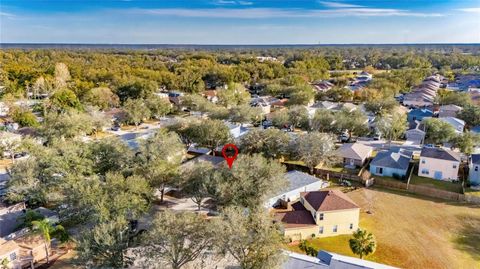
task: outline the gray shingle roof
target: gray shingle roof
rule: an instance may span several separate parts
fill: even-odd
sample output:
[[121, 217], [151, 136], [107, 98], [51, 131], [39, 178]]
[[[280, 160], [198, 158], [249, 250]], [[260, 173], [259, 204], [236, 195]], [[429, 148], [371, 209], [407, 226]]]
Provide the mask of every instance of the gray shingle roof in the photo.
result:
[[421, 152], [420, 157], [425, 157], [439, 159], [454, 161], [460, 161], [460, 157], [459, 154], [452, 151], [439, 148], [432, 148], [424, 147]]
[[472, 163], [475, 164], [480, 164], [480, 154], [472, 154], [471, 159], [472, 157]]
[[319, 181], [319, 179], [315, 177], [305, 173], [298, 171], [294, 170], [286, 173], [285, 175], [290, 185], [283, 190], [282, 189], [282, 193], [288, 192], [299, 188]]
[[401, 169], [405, 170], [408, 169], [409, 164], [411, 157], [411, 152], [404, 151], [400, 150], [389, 150], [391, 151], [387, 151], [379, 152], [373, 160], [372, 159], [371, 165], [390, 168]]

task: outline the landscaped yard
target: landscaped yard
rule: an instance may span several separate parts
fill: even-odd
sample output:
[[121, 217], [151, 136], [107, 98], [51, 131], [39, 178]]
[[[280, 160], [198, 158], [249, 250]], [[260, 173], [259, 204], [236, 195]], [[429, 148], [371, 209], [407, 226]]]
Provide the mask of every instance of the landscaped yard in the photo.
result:
[[454, 183], [446, 181], [431, 179], [432, 178], [421, 177], [417, 175], [413, 174], [410, 181], [410, 184], [427, 186], [430, 187], [435, 187], [435, 188], [453, 192], [460, 193], [461, 193], [462, 189], [462, 187], [460, 183]]
[[[376, 189], [368, 189], [362, 188], [347, 194], [362, 207], [360, 226], [372, 232], [377, 237], [377, 251], [366, 259], [404, 268], [480, 268], [480, 207], [425, 198], [406, 193]], [[342, 254], [354, 256], [349, 249], [348, 242], [349, 236], [340, 236], [327, 238], [311, 240], [311, 244], [319, 249], [336, 252]], [[298, 247], [288, 246], [290, 250], [298, 251]], [[372, 214], [364, 213], [368, 210], [372, 210]]]

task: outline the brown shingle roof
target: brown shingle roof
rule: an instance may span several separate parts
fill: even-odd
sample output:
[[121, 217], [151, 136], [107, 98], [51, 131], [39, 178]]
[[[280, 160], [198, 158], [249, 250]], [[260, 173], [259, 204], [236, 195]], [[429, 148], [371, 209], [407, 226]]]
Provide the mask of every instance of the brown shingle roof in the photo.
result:
[[325, 191], [302, 192], [301, 195], [315, 210], [320, 211], [329, 211], [359, 208], [360, 207], [347, 196], [342, 192], [338, 190], [327, 190]]
[[284, 228], [294, 228], [299, 227], [312, 226], [316, 225], [312, 215], [311, 215], [310, 211], [302, 210], [298, 210], [300, 211], [291, 211], [279, 213], [275, 214], [275, 219], [282, 222]]

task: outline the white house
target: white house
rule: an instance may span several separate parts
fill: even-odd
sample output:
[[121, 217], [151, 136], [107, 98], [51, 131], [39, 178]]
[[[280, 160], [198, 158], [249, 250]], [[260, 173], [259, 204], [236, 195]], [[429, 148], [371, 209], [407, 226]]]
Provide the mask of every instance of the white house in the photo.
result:
[[298, 171], [293, 170], [286, 173], [285, 176], [288, 181], [288, 185], [273, 197], [269, 199], [265, 206], [268, 208], [276, 205], [279, 200], [287, 201], [293, 201], [299, 198], [301, 192], [317, 191], [328, 186], [330, 184], [326, 181], [324, 181], [308, 174]]
[[418, 175], [419, 176], [431, 178], [439, 180], [445, 180], [449, 181], [458, 179], [458, 175], [459, 167], [461, 159], [459, 154], [450, 150], [439, 148], [430, 148], [426, 147], [422, 149], [420, 156]]
[[281, 267], [283, 269], [353, 269], [397, 269], [394, 267], [357, 258], [338, 254], [321, 250], [318, 253], [317, 257], [314, 257], [302, 254], [286, 251], [283, 252], [287, 257]]
[[236, 139], [242, 136], [248, 132], [248, 129], [242, 127], [242, 126], [234, 124], [229, 122], [225, 122], [225, 123], [229, 129], [232, 136], [232, 137]]

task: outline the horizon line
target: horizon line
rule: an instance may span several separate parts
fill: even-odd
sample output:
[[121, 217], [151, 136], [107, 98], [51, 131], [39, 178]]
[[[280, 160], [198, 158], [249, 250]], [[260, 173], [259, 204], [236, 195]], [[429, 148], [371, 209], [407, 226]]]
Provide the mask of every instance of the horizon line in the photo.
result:
[[0, 42], [0, 46], [3, 45], [125, 45], [129, 46], [134, 45], [142, 45], [177, 46], [324, 46], [347, 45], [480, 45], [480, 43], [473, 42], [433, 42], [429, 43], [425, 42], [417, 42], [395, 43], [327, 43], [251, 43], [245, 44], [223, 43], [214, 44], [200, 43], [100, 43], [78, 42], [11, 42]]

